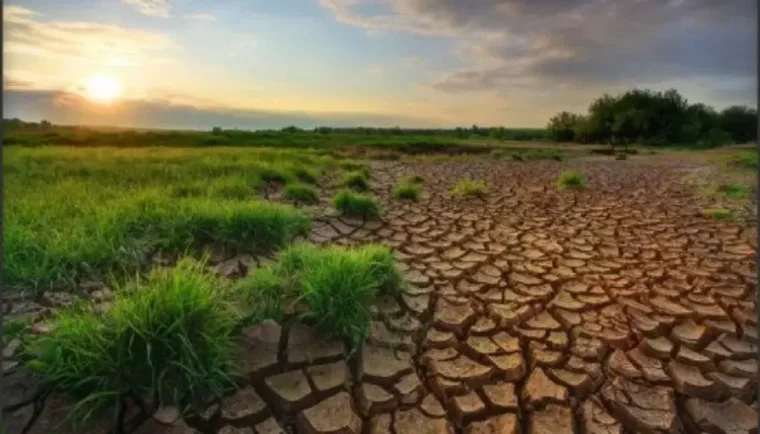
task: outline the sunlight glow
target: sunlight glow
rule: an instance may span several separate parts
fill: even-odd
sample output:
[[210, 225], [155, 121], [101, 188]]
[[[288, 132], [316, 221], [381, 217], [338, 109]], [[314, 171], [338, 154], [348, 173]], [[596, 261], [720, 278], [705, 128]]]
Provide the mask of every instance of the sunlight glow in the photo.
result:
[[84, 83], [86, 92], [89, 99], [97, 102], [108, 103], [118, 98], [121, 92], [121, 86], [118, 80], [103, 74], [96, 74], [85, 79]]

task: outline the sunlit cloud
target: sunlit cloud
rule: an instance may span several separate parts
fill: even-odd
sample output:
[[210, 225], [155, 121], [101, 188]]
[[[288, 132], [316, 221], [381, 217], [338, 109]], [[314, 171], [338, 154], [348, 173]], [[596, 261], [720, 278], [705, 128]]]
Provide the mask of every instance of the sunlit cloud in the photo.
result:
[[141, 13], [146, 15], [165, 18], [170, 16], [171, 6], [170, 0], [121, 0], [126, 4], [131, 6]]
[[183, 15], [183, 18], [188, 21], [201, 22], [213, 22], [217, 21], [217, 17], [215, 15], [204, 13], [197, 13], [195, 14], [187, 14]]

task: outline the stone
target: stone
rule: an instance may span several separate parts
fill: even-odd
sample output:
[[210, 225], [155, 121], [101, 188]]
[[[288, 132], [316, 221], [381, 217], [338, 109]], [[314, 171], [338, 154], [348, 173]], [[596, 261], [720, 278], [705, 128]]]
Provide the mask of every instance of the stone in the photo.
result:
[[342, 387], [348, 383], [350, 377], [348, 367], [345, 361], [342, 360], [331, 364], [311, 366], [306, 370], [317, 392], [328, 393]]
[[582, 410], [582, 417], [587, 434], [622, 434], [622, 427], [619, 421], [618, 421], [607, 412], [603, 407], [593, 400], [588, 400], [583, 403]]
[[236, 420], [252, 418], [260, 420], [268, 414], [268, 407], [261, 397], [256, 392], [252, 387], [248, 386], [239, 390], [233, 395], [222, 400], [221, 407], [221, 416], [226, 420]]
[[330, 433], [343, 434], [361, 434], [362, 430], [362, 421], [354, 411], [350, 396], [347, 392], [343, 391], [334, 395], [299, 413], [296, 419], [296, 425], [299, 433], [310, 434], [326, 434]]
[[501, 414], [503, 415], [494, 416], [483, 421], [472, 422], [464, 431], [465, 434], [519, 434], [519, 424], [516, 415], [512, 414]]
[[372, 416], [379, 413], [383, 413], [393, 411], [398, 405], [397, 399], [390, 393], [381, 387], [370, 383], [363, 383], [357, 390], [357, 396], [356, 400], [358, 405], [359, 411], [365, 416]]
[[345, 357], [345, 346], [342, 342], [335, 340], [328, 340], [320, 333], [315, 329], [299, 323], [295, 323], [291, 328], [289, 334], [287, 348], [287, 361], [290, 369], [307, 364], [333, 362]]
[[446, 411], [433, 393], [428, 393], [422, 401], [420, 405], [420, 410], [427, 415], [431, 417], [442, 417], [446, 416]]
[[505, 382], [498, 382], [498, 383], [486, 385], [483, 388], [483, 393], [487, 401], [487, 404], [497, 410], [509, 410], [516, 411], [518, 406], [517, 397], [515, 393], [515, 388], [514, 384]]
[[451, 399], [451, 407], [452, 418], [458, 427], [462, 427], [469, 423], [471, 420], [476, 418], [485, 413], [486, 407], [476, 392], [472, 391], [466, 395], [456, 396]]
[[637, 432], [650, 433], [676, 433], [678, 424], [676, 414], [674, 393], [673, 389], [661, 386], [643, 385], [632, 382], [621, 377], [617, 377], [602, 389], [602, 395], [609, 404], [614, 415], [624, 426], [629, 427]]
[[443, 361], [435, 360], [431, 362], [431, 369], [432, 373], [437, 374], [452, 380], [459, 381], [465, 381], [469, 384], [475, 385], [484, 383], [493, 374], [493, 367], [483, 365], [465, 356], [461, 356], [455, 359]]
[[396, 434], [453, 434], [453, 427], [447, 422], [445, 418], [431, 418], [422, 413], [417, 407], [407, 410], [397, 410], [394, 414], [393, 432]]
[[686, 401], [686, 410], [700, 429], [706, 432], [724, 434], [757, 433], [757, 414], [753, 408], [736, 399], [733, 398], [721, 403], [717, 402], [707, 402], [703, 400], [693, 398]]
[[530, 416], [531, 424], [531, 434], [573, 434], [572, 412], [570, 408], [551, 404], [543, 409], [532, 413]]
[[279, 424], [273, 417], [269, 417], [264, 421], [260, 423], [255, 425], [255, 429], [257, 434], [286, 434], [282, 427]]
[[244, 328], [241, 332], [238, 343], [240, 353], [239, 357], [242, 371], [251, 377], [256, 376], [265, 375], [276, 372], [278, 360], [278, 349], [282, 331], [281, 326], [270, 320], [268, 320], [256, 325]]
[[312, 397], [312, 390], [307, 378], [303, 371], [299, 370], [295, 370], [281, 374], [267, 377], [264, 382], [273, 398], [273, 400], [282, 413], [291, 413], [299, 411], [309, 405], [310, 398]]
[[386, 434], [391, 433], [391, 414], [381, 414], [371, 418], [369, 424], [369, 434]]
[[394, 387], [395, 390], [400, 397], [401, 404], [406, 405], [412, 405], [417, 403], [421, 399], [421, 395], [424, 389], [416, 373], [413, 372], [402, 377]]
[[162, 406], [152, 416], [154, 420], [162, 424], [170, 425], [177, 421], [181, 416], [180, 412], [177, 407], [173, 406]]
[[545, 373], [542, 368], [536, 366], [531, 373], [522, 391], [522, 398], [524, 403], [530, 408], [537, 409], [549, 403], [564, 404], [568, 402], [568, 392], [566, 388], [553, 382]]
[[378, 384], [390, 387], [402, 376], [413, 371], [409, 354], [399, 357], [393, 350], [370, 345], [365, 345], [362, 351], [362, 366], [363, 378]]
[[681, 393], [693, 397], [702, 397], [713, 401], [719, 397], [719, 387], [711, 380], [704, 377], [699, 369], [693, 366], [683, 364], [677, 361], [673, 361], [668, 366], [668, 373], [672, 376], [674, 387]]

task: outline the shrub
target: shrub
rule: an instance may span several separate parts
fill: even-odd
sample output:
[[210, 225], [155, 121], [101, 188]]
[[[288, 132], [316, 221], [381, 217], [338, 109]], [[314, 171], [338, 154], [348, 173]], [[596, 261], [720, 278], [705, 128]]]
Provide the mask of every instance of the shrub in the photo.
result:
[[241, 317], [230, 301], [229, 292], [224, 282], [207, 271], [203, 263], [183, 258], [174, 269], [153, 271], [145, 282], [134, 282], [133, 288], [123, 290], [111, 309], [100, 316], [82, 306], [59, 312], [55, 318], [55, 326], [50, 333], [32, 339], [28, 348], [35, 358], [30, 362], [30, 368], [40, 373], [53, 390], [69, 394], [75, 401], [70, 414], [74, 422], [86, 422], [89, 418], [117, 405], [124, 398], [137, 398], [146, 403], [183, 406], [200, 397], [218, 396], [234, 385], [232, 380], [234, 359], [234, 330]]
[[716, 209], [704, 209], [702, 214], [706, 217], [718, 220], [731, 220], [733, 217], [733, 211], [726, 209], [714, 208]]
[[393, 195], [398, 199], [408, 199], [416, 201], [418, 198], [421, 191], [421, 186], [417, 184], [403, 183], [396, 186], [393, 191]]
[[351, 249], [336, 246], [320, 247], [309, 244], [291, 245], [283, 251], [277, 263], [258, 271], [252, 276], [238, 282], [235, 289], [249, 302], [251, 317], [257, 320], [268, 318], [279, 319], [283, 313], [284, 306], [297, 300], [303, 300], [310, 310], [300, 315], [300, 319], [316, 325], [328, 338], [347, 339], [355, 347], [366, 338], [371, 320], [370, 305], [378, 295], [397, 295], [404, 285], [404, 280], [396, 268], [392, 251], [385, 246], [369, 245]]
[[484, 197], [488, 192], [488, 188], [485, 182], [480, 180], [461, 180], [452, 189], [451, 194], [455, 197]]
[[369, 189], [369, 184], [367, 174], [366, 176], [363, 172], [356, 171], [350, 172], [345, 175], [343, 183], [345, 187], [346, 187], [362, 191]]
[[357, 193], [347, 189], [343, 189], [337, 193], [334, 199], [334, 204], [335, 208], [342, 211], [348, 215], [359, 216], [366, 218], [369, 217], [378, 216], [380, 212], [380, 208], [373, 198], [369, 196]]
[[560, 176], [558, 180], [558, 186], [561, 188], [569, 188], [582, 189], [587, 187], [585, 177], [582, 173], [574, 171], [569, 170], [563, 172]]
[[296, 184], [290, 184], [285, 187], [284, 192], [285, 197], [294, 201], [304, 203], [314, 203], [318, 202], [318, 197], [317, 190], [312, 186], [305, 184], [298, 183]]

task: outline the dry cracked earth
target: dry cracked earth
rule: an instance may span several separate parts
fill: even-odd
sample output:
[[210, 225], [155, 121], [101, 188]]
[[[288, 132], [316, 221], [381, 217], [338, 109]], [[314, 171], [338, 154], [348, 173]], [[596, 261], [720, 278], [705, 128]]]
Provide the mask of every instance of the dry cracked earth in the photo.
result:
[[[699, 215], [706, 202], [679, 181], [688, 166], [619, 162], [467, 163], [424, 164], [379, 163], [373, 169], [373, 193], [384, 204], [382, 219], [367, 222], [327, 214], [316, 220], [310, 239], [318, 243], [357, 244], [380, 241], [393, 247], [410, 284], [400, 299], [383, 299], [374, 308], [375, 319], [366, 345], [352, 354], [341, 342], [327, 342], [307, 326], [267, 323], [247, 329], [241, 339], [249, 382], [235, 394], [169, 426], [151, 420], [136, 431], [143, 433], [301, 433], [305, 434], [582, 433], [757, 433], [756, 409], [758, 369], [755, 288], [756, 226], [710, 220]], [[458, 179], [485, 179], [491, 190], [485, 199], [452, 200], [448, 190]], [[419, 202], [393, 200], [390, 191], [399, 179], [414, 172], [426, 178]], [[589, 186], [586, 191], [559, 191], [554, 184], [559, 173], [570, 165], [585, 172]]]

